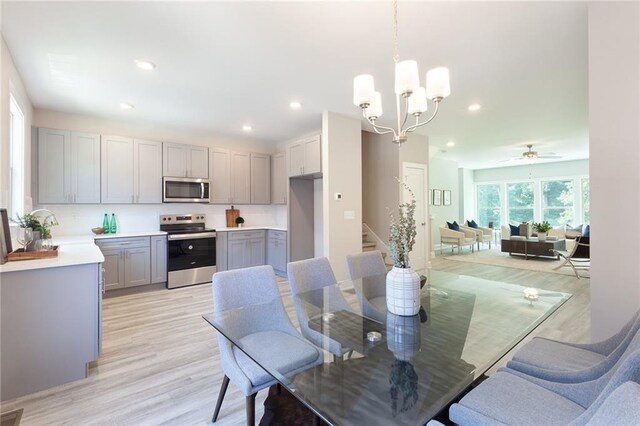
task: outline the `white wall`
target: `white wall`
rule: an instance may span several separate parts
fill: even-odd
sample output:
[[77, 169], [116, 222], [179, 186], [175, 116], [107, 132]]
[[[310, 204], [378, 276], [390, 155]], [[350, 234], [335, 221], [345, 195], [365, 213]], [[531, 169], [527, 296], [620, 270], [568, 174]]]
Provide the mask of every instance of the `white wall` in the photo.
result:
[[24, 130], [25, 140], [25, 162], [24, 166], [25, 174], [25, 210], [30, 210], [32, 206], [31, 193], [31, 146], [30, 141], [33, 116], [33, 109], [25, 87], [12, 59], [11, 54], [3, 38], [1, 38], [0, 67], [0, 164], [0, 206], [7, 208], [9, 203], [10, 175], [10, 137], [9, 118], [10, 92], [13, 94], [25, 117], [25, 126]]
[[[201, 133], [147, 123], [108, 119], [41, 109], [36, 109], [34, 113], [33, 126], [38, 127], [46, 127], [140, 138], [165, 142], [174, 142], [206, 146], [214, 146], [232, 149], [268, 153], [275, 152], [275, 145], [248, 140], [238, 140], [207, 133]], [[181, 204], [132, 205], [49, 205], [41, 206], [49, 209], [56, 213], [60, 225], [52, 230], [54, 236], [89, 234], [92, 227], [101, 226], [104, 213], [117, 213], [119, 224], [119, 230], [123, 232], [142, 230], [158, 229], [159, 223], [158, 218], [159, 214], [198, 213], [207, 213], [207, 226], [217, 228], [226, 226], [225, 211], [230, 206], [224, 205]], [[287, 217], [286, 206], [266, 206], [236, 205], [246, 221], [245, 226], [257, 226], [274, 224], [285, 225]]]
[[[346, 255], [361, 252], [362, 248], [362, 197], [361, 120], [326, 111], [323, 113], [322, 136], [323, 208], [323, 243], [324, 255], [328, 257], [338, 280], [349, 278], [346, 264]], [[336, 192], [342, 193], [343, 197], [340, 201], [333, 200]]]
[[591, 237], [591, 272], [592, 338], [596, 340], [609, 336], [621, 327], [640, 306], [640, 238], [620, 229], [620, 222], [631, 222], [640, 210], [640, 80], [640, 4], [636, 2], [589, 3], [588, 11], [589, 45], [589, 83], [591, 218], [593, 231]]
[[474, 171], [470, 169], [461, 168], [458, 170], [460, 187], [459, 194], [459, 207], [461, 220], [469, 220], [471, 219], [478, 220], [476, 217], [475, 194]]
[[476, 183], [487, 182], [514, 180], [522, 179], [526, 180], [538, 178], [580, 176], [589, 174], [589, 160], [576, 160], [560, 162], [546, 163], [484, 169], [475, 170], [473, 173], [473, 178]]
[[429, 162], [429, 185], [430, 189], [451, 190], [451, 203], [448, 207], [443, 205], [437, 206], [431, 205], [431, 212], [433, 227], [431, 231], [433, 246], [439, 246], [440, 242], [440, 236], [439, 227], [447, 221], [451, 222], [456, 221], [461, 222], [459, 203], [459, 175], [457, 162], [436, 157], [432, 157]]

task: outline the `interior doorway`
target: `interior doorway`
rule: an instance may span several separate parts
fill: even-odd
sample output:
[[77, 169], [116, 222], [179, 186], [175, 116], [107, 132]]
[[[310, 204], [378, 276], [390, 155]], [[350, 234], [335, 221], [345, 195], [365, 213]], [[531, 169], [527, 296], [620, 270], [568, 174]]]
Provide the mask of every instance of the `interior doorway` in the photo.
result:
[[[415, 213], [416, 231], [416, 241], [410, 256], [410, 264], [414, 270], [427, 268], [428, 263], [427, 256], [429, 252], [428, 245], [428, 238], [429, 232], [427, 218], [427, 203], [428, 199], [427, 192], [427, 168], [426, 164], [402, 162], [402, 179], [413, 192], [416, 199], [416, 209]], [[402, 203], [410, 201], [409, 191], [404, 188], [402, 196]]]

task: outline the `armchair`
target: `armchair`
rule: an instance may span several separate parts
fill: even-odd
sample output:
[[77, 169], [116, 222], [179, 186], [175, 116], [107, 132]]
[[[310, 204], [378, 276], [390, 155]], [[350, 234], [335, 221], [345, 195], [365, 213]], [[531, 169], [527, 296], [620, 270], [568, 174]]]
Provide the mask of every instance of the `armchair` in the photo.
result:
[[459, 254], [462, 246], [470, 246], [473, 253], [474, 251], [474, 246], [477, 241], [477, 235], [474, 231], [470, 231], [461, 227], [459, 231], [455, 231], [448, 228], [446, 224], [440, 226], [441, 244], [440, 242], [441, 255], [442, 253], [443, 245], [446, 244], [451, 245], [452, 253], [454, 247], [457, 246]]
[[488, 243], [491, 249], [491, 242], [493, 238], [493, 229], [478, 226], [477, 228], [470, 227], [468, 221], [464, 221], [464, 225], [460, 225], [461, 230], [463, 228], [472, 231], [476, 234], [476, 238], [478, 250], [480, 250], [480, 243]]

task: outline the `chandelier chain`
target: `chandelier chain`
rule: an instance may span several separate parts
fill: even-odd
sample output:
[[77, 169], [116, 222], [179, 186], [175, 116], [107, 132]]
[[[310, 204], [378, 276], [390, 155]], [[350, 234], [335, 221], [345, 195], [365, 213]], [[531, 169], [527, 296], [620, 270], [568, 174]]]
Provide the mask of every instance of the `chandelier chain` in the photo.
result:
[[399, 59], [398, 38], [398, 0], [393, 0], [394, 14], [394, 25], [393, 29], [394, 33], [394, 63], [398, 63]]

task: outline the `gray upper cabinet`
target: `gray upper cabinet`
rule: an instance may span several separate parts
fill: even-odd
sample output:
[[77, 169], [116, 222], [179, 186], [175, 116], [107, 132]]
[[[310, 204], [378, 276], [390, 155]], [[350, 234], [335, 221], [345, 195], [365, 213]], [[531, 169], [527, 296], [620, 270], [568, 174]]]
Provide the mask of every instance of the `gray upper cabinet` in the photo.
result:
[[230, 158], [230, 151], [225, 149], [215, 148], [211, 148], [209, 151], [210, 182], [211, 180], [210, 202], [214, 204], [226, 204], [231, 203], [231, 174], [230, 169], [231, 165]]
[[136, 139], [133, 144], [134, 166], [134, 203], [146, 204], [162, 203], [162, 151], [163, 147], [161, 142], [142, 140]]
[[251, 203], [251, 193], [250, 189], [251, 185], [251, 167], [250, 154], [245, 152], [230, 152], [231, 165], [230, 169], [231, 173], [231, 202], [237, 204], [247, 204]]
[[316, 174], [321, 173], [321, 137], [318, 135], [290, 143], [287, 148], [289, 160], [288, 175], [290, 177]]
[[63, 130], [40, 128], [38, 132], [38, 202], [42, 204], [100, 203], [100, 137], [96, 134], [74, 132]]
[[270, 156], [266, 154], [250, 153], [250, 159], [251, 199], [251, 204], [270, 204], [271, 181], [271, 173], [270, 169], [271, 163]]
[[180, 177], [209, 178], [208, 153], [208, 148], [204, 147], [172, 143], [163, 143], [163, 175], [170, 177]]
[[158, 283], [167, 282], [167, 236], [151, 236], [151, 283]]
[[287, 204], [286, 189], [287, 180], [286, 165], [286, 155], [283, 151], [282, 153], [274, 154], [271, 158], [271, 202], [274, 204]]
[[101, 195], [101, 199], [102, 203], [132, 203], [135, 201], [134, 192], [134, 156], [133, 139], [117, 136], [102, 136], [102, 152], [101, 165], [102, 163], [101, 184], [102, 188]]

